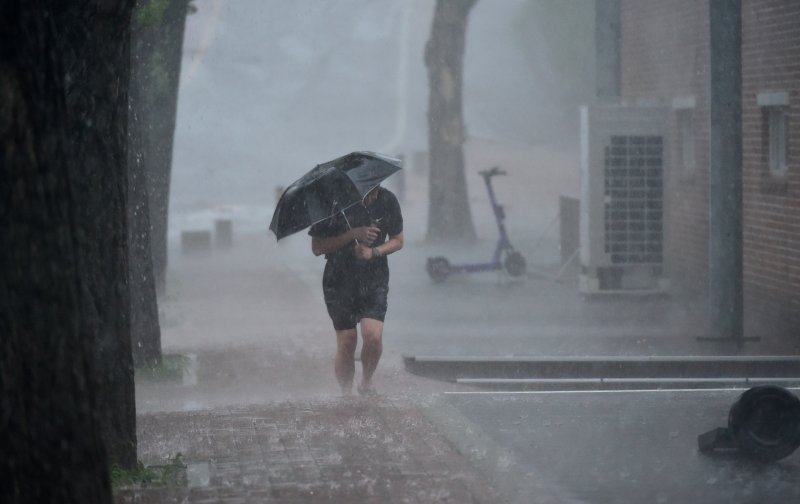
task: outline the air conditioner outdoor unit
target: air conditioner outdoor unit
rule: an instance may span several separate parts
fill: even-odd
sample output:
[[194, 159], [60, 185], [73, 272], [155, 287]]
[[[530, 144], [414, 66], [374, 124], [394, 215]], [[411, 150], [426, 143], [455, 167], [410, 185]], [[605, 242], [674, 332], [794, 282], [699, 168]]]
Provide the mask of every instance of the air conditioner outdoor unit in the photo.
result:
[[581, 186], [580, 217], [580, 260], [579, 291], [585, 294], [625, 294], [662, 293], [669, 289], [666, 255], [667, 213], [665, 191], [668, 148], [667, 133], [668, 110], [660, 107], [639, 107], [611, 105], [581, 107]]

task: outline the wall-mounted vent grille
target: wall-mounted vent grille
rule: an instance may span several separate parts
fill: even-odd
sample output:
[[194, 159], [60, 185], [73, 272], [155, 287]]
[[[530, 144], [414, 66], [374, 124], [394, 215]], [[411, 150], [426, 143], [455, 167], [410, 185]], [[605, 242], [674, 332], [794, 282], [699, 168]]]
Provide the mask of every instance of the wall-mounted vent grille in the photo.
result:
[[605, 148], [604, 165], [604, 200], [605, 252], [610, 255], [612, 264], [642, 264], [661, 265], [663, 261], [664, 238], [663, 233], [663, 186], [664, 161], [663, 156], [663, 136], [613, 135]]

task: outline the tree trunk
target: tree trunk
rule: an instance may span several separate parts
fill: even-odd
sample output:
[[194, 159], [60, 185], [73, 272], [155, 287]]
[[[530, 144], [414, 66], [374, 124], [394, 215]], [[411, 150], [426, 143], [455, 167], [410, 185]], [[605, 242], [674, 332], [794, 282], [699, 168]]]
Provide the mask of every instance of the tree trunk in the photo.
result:
[[[131, 312], [131, 335], [133, 362], [136, 367], [157, 366], [161, 359], [161, 340], [151, 240], [149, 181], [145, 159], [144, 138], [146, 134], [146, 125], [144, 118], [145, 98], [142, 94], [141, 75], [144, 69], [137, 51], [139, 32], [134, 21], [133, 42], [133, 56], [131, 60], [129, 137], [128, 174], [129, 273]], [[134, 16], [140, 12], [138, 4]]]
[[172, 156], [177, 108], [177, 99], [182, 59], [184, 31], [189, 0], [169, 0], [165, 3], [156, 3], [146, 0], [139, 0], [135, 41], [135, 64], [139, 67], [137, 79], [134, 83], [141, 98], [141, 109], [143, 150], [142, 156], [148, 180], [153, 271], [158, 292], [164, 292], [167, 263], [167, 241], [169, 198]]
[[463, 59], [468, 15], [477, 0], [437, 0], [430, 38], [426, 47], [425, 61], [428, 69], [429, 85], [429, 105], [428, 114], [430, 165], [429, 192], [429, 206], [427, 239], [435, 241], [471, 241], [476, 238], [469, 205], [464, 169], [463, 145], [465, 138], [462, 109], [462, 91]]
[[71, 118], [71, 139], [76, 148], [75, 176], [71, 178], [73, 194], [79, 196], [74, 207], [78, 233], [79, 271], [83, 280], [82, 330], [86, 338], [94, 339], [96, 367], [95, 384], [102, 435], [112, 464], [128, 469], [136, 466], [135, 402], [130, 331], [130, 299], [128, 289], [127, 150], [128, 92], [130, 76], [130, 29], [133, 0], [95, 0], [93, 9], [85, 9], [62, 27], [63, 39], [73, 42], [79, 50], [70, 53], [64, 64], [67, 74], [75, 77], [67, 85], [67, 105]]
[[66, 3], [44, 0], [7, 0], [0, 8], [0, 221], [0, 335], [0, 445], [7, 447], [0, 459], [0, 502], [111, 502], [108, 453], [123, 466], [135, 463], [135, 417], [126, 296], [125, 135], [130, 1], [98, 0]]
[[[142, 138], [132, 131], [129, 137], [130, 151], [128, 157], [128, 206], [129, 272], [132, 356], [135, 367], [157, 367], [161, 361], [161, 337], [157, 298], [152, 258], [150, 217], [147, 175], [141, 155], [142, 149]], [[133, 131], [142, 131], [137, 125], [141, 120], [137, 113], [139, 100], [131, 96], [131, 119], [129, 123]]]

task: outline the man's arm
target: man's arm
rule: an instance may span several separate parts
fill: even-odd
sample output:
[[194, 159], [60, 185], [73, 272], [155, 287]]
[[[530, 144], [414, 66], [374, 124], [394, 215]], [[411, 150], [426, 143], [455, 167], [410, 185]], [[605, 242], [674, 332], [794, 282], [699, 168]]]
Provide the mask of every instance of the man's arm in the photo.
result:
[[355, 240], [360, 243], [371, 244], [377, 236], [379, 229], [375, 227], [356, 227], [348, 230], [342, 234], [330, 237], [312, 237], [312, 252], [317, 256], [334, 252], [340, 249]]
[[361, 259], [368, 260], [388, 255], [403, 248], [404, 242], [403, 232], [399, 232], [397, 235], [389, 236], [386, 242], [377, 247], [373, 248], [359, 243], [356, 248], [356, 255]]

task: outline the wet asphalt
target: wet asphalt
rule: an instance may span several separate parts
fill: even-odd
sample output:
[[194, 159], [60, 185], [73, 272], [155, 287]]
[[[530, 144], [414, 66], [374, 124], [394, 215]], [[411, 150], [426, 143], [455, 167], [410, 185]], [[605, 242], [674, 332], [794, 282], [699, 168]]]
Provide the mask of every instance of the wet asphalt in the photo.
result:
[[[800, 497], [800, 452], [774, 464], [758, 464], [731, 453], [708, 456], [697, 451], [697, 435], [717, 427], [726, 426], [728, 410], [741, 391], [669, 391], [593, 392], [522, 394], [448, 394], [441, 400], [461, 415], [477, 435], [486, 437], [485, 445], [491, 448], [472, 454], [476, 464], [505, 483], [501, 486], [513, 502], [548, 502], [547, 498], [537, 499], [537, 485], [546, 488], [554, 502], [579, 503], [687, 503], [736, 503], [757, 502], [780, 503], [797, 502]], [[451, 433], [450, 438], [462, 443], [462, 451], [470, 454], [470, 440]], [[450, 430], [464, 431], [457, 423]]]

